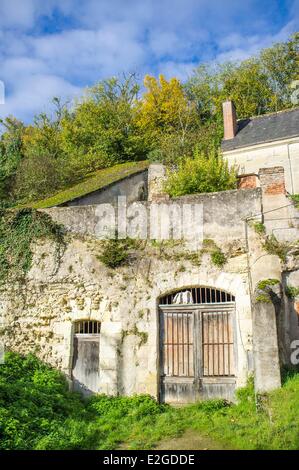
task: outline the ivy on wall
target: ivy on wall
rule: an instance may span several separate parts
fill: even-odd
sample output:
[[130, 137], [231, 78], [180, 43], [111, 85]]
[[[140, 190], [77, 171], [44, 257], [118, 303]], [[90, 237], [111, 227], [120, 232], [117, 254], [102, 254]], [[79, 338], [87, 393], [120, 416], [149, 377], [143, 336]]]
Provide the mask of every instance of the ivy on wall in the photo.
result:
[[58, 262], [65, 246], [63, 226], [55, 223], [48, 214], [31, 209], [22, 209], [18, 210], [0, 210], [0, 283], [5, 283], [9, 278], [18, 279], [22, 279], [31, 268], [33, 255], [31, 247], [34, 241], [45, 239], [51, 239], [56, 245], [55, 255]]

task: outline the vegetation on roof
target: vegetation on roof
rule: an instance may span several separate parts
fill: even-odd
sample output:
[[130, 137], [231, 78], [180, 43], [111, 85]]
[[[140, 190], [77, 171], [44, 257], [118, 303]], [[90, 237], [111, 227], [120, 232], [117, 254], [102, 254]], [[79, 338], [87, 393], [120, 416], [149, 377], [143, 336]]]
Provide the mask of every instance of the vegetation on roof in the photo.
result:
[[148, 167], [148, 161], [142, 161], [140, 162], [132, 162], [116, 165], [112, 167], [100, 170], [90, 174], [81, 182], [52, 196], [26, 205], [28, 207], [39, 209], [60, 205], [69, 201], [76, 199], [103, 188], [124, 178], [144, 170]]

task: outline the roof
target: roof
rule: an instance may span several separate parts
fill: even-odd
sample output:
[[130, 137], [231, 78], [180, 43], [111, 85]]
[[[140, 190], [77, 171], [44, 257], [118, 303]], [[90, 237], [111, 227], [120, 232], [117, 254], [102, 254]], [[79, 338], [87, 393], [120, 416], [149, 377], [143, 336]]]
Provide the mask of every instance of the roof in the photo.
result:
[[238, 121], [238, 131], [235, 137], [232, 139], [222, 141], [222, 148], [223, 152], [245, 147], [299, 136], [299, 107], [292, 109], [241, 120]]
[[90, 174], [81, 182], [54, 195], [42, 200], [29, 203], [21, 206], [24, 207], [29, 207], [39, 209], [60, 205], [86, 195], [110, 185], [128, 177], [146, 170], [149, 165], [148, 161], [140, 161], [138, 162], [130, 162], [116, 165], [112, 167], [100, 170]]

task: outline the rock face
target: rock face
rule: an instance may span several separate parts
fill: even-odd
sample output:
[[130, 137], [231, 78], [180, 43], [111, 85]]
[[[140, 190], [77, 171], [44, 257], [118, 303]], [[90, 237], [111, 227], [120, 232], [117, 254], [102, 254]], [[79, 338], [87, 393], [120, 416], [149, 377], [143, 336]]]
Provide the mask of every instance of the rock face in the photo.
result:
[[[108, 267], [100, 260], [104, 241], [97, 239], [97, 206], [55, 208], [46, 210], [54, 220], [64, 223], [68, 231], [66, 249], [58, 266], [54, 247], [47, 240], [32, 247], [34, 253], [32, 266], [24, 282], [10, 282], [0, 288], [0, 313], [2, 317], [5, 347], [23, 353], [34, 352], [38, 357], [64, 372], [71, 381], [74, 358], [74, 346], [75, 326], [78, 321], [100, 322], [99, 347], [99, 386], [96, 392], [114, 395], [119, 394], [148, 393], [160, 399], [161, 352], [160, 301], [163, 296], [202, 286], [223, 291], [233, 296], [233, 344], [235, 369], [230, 381], [237, 387], [245, 385], [249, 373], [256, 368], [262, 383], [264, 370], [268, 371], [266, 388], [271, 389], [279, 385], [279, 348], [284, 350], [285, 363], [289, 361], [290, 335], [287, 325], [294, 323], [292, 315], [296, 310], [296, 301], [292, 312], [285, 306], [286, 298], [282, 298], [280, 312], [264, 311], [266, 307], [259, 307], [253, 317], [252, 306], [254, 286], [262, 279], [275, 278], [284, 285], [287, 281], [278, 255], [264, 253], [262, 239], [245, 220], [262, 212], [262, 192], [259, 188], [180, 198], [174, 202], [181, 204], [197, 203], [202, 206], [202, 238], [196, 247], [185, 240], [140, 241], [130, 248], [126, 263], [114, 269]], [[262, 347], [262, 335], [270, 332], [276, 353], [268, 357], [266, 349]], [[224, 253], [224, 262], [219, 265], [212, 260], [214, 251]], [[288, 276], [297, 279], [293, 265], [289, 260]], [[205, 377], [211, 385], [219, 379], [215, 373], [213, 377]], [[218, 387], [220, 396], [226, 396], [221, 387]], [[194, 308], [191, 302], [188, 308]], [[194, 229], [191, 222], [190, 231]]]

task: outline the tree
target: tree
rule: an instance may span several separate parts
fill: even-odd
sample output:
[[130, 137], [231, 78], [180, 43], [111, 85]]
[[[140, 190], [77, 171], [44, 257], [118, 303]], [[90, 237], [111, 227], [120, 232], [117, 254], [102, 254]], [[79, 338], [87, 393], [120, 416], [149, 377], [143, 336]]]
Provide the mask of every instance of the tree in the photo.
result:
[[0, 119], [0, 122], [3, 126], [5, 130], [1, 137], [0, 144], [0, 199], [3, 204], [9, 204], [12, 200], [12, 195], [17, 169], [24, 155], [23, 143], [22, 140], [25, 130], [24, 124], [20, 121], [13, 117], [7, 117], [4, 121]]
[[74, 109], [63, 122], [62, 135], [63, 147], [70, 160], [75, 172], [79, 177], [88, 172], [129, 160], [137, 160], [145, 158], [147, 152], [142, 133], [137, 128], [135, 119], [137, 110], [136, 106], [139, 87], [133, 74], [121, 80], [114, 78], [103, 81], [86, 91], [84, 98], [76, 104]]
[[45, 196], [54, 192], [62, 187], [69, 181], [70, 177], [65, 154], [62, 147], [61, 136], [61, 129], [62, 121], [66, 113], [66, 105], [63, 105], [58, 98], [53, 98], [54, 110], [53, 118], [43, 112], [34, 118], [34, 126], [29, 126], [24, 130], [22, 138], [22, 143], [24, 155], [19, 164], [16, 174], [14, 188], [14, 194], [17, 200], [31, 200]]
[[295, 33], [289, 40], [283, 43], [278, 43], [269, 48], [262, 50], [260, 57], [262, 67], [263, 67], [268, 78], [270, 84], [275, 94], [275, 105], [278, 110], [292, 106], [290, 98], [292, 91], [291, 84], [293, 80], [299, 80], [299, 33]]

